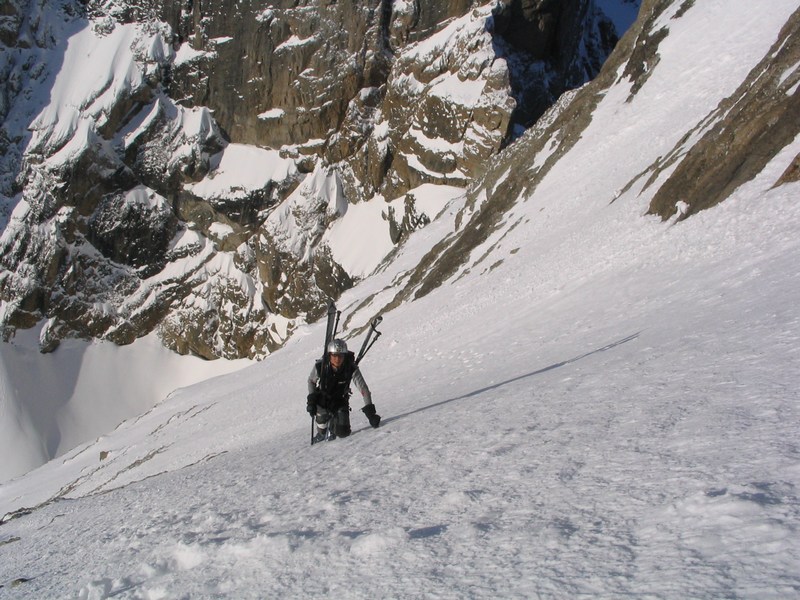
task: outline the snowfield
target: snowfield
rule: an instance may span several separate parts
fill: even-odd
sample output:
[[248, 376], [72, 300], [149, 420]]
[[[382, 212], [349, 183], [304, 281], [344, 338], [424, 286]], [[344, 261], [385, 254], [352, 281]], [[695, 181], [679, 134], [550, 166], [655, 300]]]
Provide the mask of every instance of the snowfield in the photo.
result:
[[[691, 6], [670, 27], [659, 62], [635, 100], [626, 103], [630, 82], [622, 80], [604, 96], [580, 142], [553, 168], [531, 197], [521, 198], [498, 233], [466, 263], [468, 267], [429, 295], [384, 314], [381, 338], [361, 364], [383, 424], [373, 431], [353, 400], [353, 436], [313, 446], [305, 403], [307, 373], [323, 348], [324, 322], [302, 327], [283, 349], [252, 366], [176, 391], [138, 418], [0, 487], [0, 598], [23, 598], [365, 598], [731, 598], [786, 599], [800, 596], [800, 351], [800, 182], [774, 185], [800, 153], [798, 138], [725, 202], [676, 224], [644, 215], [652, 191], [618, 191], [706, 116], [766, 54], [797, 2], [775, 0], [756, 22], [747, 4], [708, 0]], [[412, 235], [391, 263], [346, 293], [338, 302], [349, 345], [357, 351], [364, 334], [355, 334], [397, 293], [395, 287], [434, 245], [455, 229], [463, 198], [454, 198], [431, 224]], [[725, 59], [731, 31], [736, 31], [735, 68]]]

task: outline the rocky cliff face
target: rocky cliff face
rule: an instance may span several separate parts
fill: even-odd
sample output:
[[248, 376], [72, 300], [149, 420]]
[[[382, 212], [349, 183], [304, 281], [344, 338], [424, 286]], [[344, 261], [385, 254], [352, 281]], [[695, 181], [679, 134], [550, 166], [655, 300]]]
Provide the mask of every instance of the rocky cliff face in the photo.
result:
[[[134, 3], [4, 0], [0, 12], [0, 76], [9, 83], [0, 91], [2, 170], [0, 177], [0, 320], [6, 340], [18, 329], [42, 324], [41, 347], [48, 351], [66, 336], [105, 338], [123, 344], [156, 329], [169, 348], [209, 358], [259, 357], [279, 346], [298, 324], [317, 318], [327, 302], [368, 272], [337, 255], [331, 232], [354, 206], [387, 202], [376, 223], [384, 222], [393, 244], [436, 215], [418, 204], [414, 190], [425, 185], [465, 187], [485, 172], [487, 161], [520, 136], [564, 92], [595, 76], [621, 34], [592, 0], [505, 0], [501, 2], [388, 0], [307, 0]], [[399, 199], [400, 211], [388, 206]]]

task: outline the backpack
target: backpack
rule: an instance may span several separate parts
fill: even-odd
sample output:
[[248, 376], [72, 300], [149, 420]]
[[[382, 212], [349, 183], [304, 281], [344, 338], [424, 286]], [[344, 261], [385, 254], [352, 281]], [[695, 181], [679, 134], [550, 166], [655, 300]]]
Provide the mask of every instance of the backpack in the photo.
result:
[[355, 356], [353, 352], [347, 352], [342, 366], [337, 372], [332, 369], [328, 363], [324, 378], [322, 373], [323, 365], [323, 360], [317, 360], [315, 364], [316, 371], [319, 379], [317, 385], [318, 389], [329, 397], [331, 406], [325, 408], [337, 408], [346, 405], [351, 394], [350, 383], [356, 367], [355, 362]]

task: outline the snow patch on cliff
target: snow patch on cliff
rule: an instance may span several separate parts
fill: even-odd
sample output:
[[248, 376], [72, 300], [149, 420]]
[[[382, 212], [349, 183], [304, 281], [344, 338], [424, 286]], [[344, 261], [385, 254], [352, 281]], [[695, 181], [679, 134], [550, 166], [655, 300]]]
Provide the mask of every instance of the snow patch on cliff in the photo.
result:
[[274, 182], [282, 182], [294, 176], [298, 172], [292, 159], [283, 159], [277, 151], [241, 144], [232, 143], [211, 159], [211, 172], [200, 182], [185, 185], [185, 189], [206, 200], [233, 200], [248, 198], [254, 191], [266, 189]]

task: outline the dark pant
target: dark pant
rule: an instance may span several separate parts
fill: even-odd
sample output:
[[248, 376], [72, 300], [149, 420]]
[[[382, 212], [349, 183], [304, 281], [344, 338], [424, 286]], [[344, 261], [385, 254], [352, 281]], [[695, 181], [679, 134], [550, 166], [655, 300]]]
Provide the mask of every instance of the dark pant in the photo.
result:
[[332, 432], [338, 437], [346, 437], [350, 435], [351, 431], [349, 416], [349, 406], [346, 405], [337, 409], [330, 410], [318, 405], [317, 410], [316, 421], [317, 425], [320, 430], [325, 430], [330, 424]]

